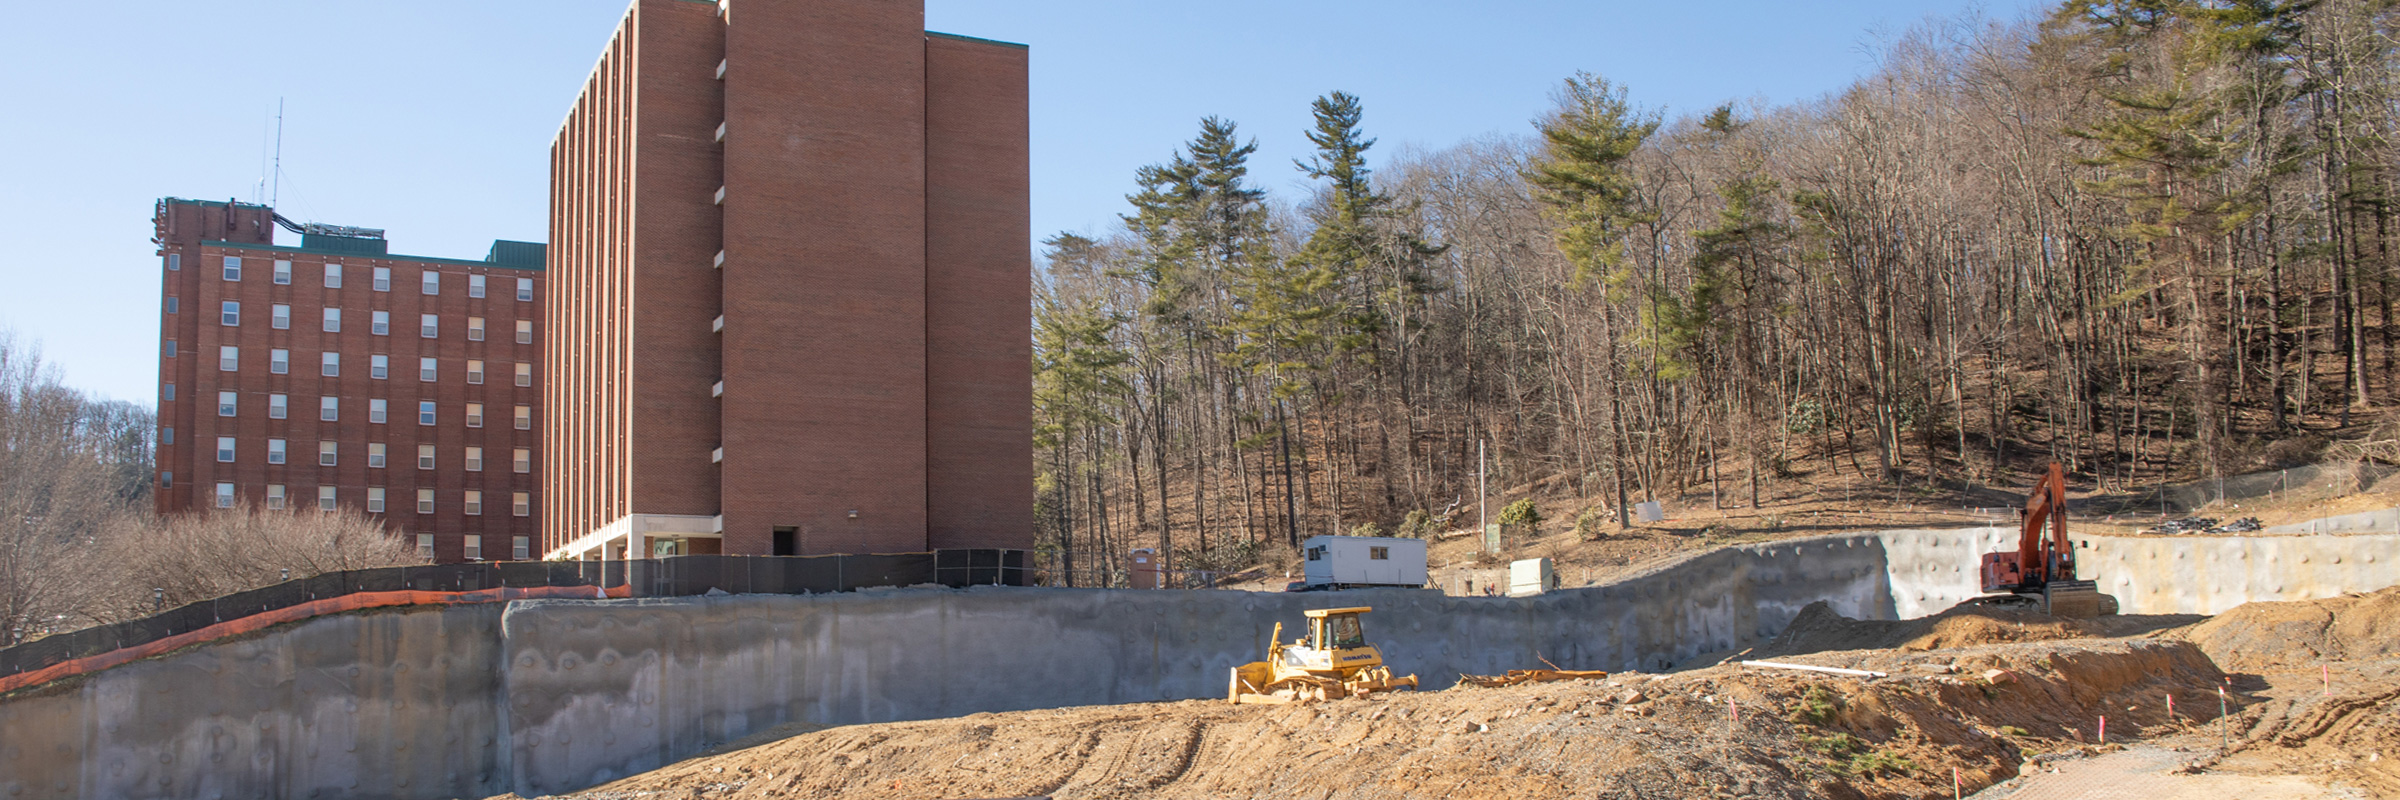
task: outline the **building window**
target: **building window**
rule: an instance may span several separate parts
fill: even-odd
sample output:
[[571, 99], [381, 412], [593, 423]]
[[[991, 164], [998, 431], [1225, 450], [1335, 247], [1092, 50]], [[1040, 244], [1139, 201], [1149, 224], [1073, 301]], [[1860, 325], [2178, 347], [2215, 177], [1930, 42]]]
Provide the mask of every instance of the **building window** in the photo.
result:
[[417, 461], [419, 470], [429, 470], [434, 469], [436, 460], [435, 447], [429, 444], [418, 445], [418, 454]]
[[337, 396], [325, 396], [320, 398], [320, 421], [338, 421], [339, 413], [338, 408], [340, 403]]
[[215, 485], [215, 507], [222, 509], [233, 508], [235, 499], [234, 484], [227, 482], [220, 482]]
[[179, 297], [170, 296], [165, 298], [165, 312], [170, 314], [179, 313]]
[[160, 433], [160, 445], [172, 445], [174, 442], [174, 429], [171, 427], [164, 427]]
[[177, 346], [176, 340], [169, 339], [164, 342], [163, 355], [168, 358], [172, 358], [176, 356]]
[[370, 356], [370, 378], [377, 380], [384, 380], [388, 378], [389, 370], [389, 359], [388, 355], [375, 354]]
[[335, 511], [337, 502], [336, 488], [332, 486], [319, 486], [318, 491], [318, 507], [320, 511]]
[[520, 561], [530, 560], [530, 537], [524, 536], [514, 536], [512, 540], [512, 559]]
[[514, 448], [513, 453], [513, 471], [517, 473], [530, 473], [531, 460], [529, 448]]
[[532, 418], [530, 406], [521, 404], [514, 407], [514, 427], [519, 430], [532, 430]]
[[516, 299], [521, 302], [530, 302], [533, 298], [533, 281], [529, 278], [519, 278], [515, 280], [517, 285], [516, 294]]
[[465, 471], [480, 472], [483, 468], [483, 448], [476, 446], [465, 447]]
[[387, 267], [374, 267], [373, 272], [372, 290], [376, 292], [390, 292], [391, 270]]
[[417, 498], [417, 514], [432, 514], [434, 510], [434, 489], [418, 489], [416, 494]]
[[371, 398], [369, 402], [369, 423], [374, 424], [383, 424], [387, 422], [388, 414], [388, 400], [380, 398]]
[[336, 352], [323, 352], [321, 356], [321, 375], [329, 377], [338, 377], [340, 373], [340, 354]]
[[223, 259], [223, 280], [237, 282], [241, 279], [241, 258], [228, 256]]
[[[470, 534], [463, 537], [464, 541], [464, 557], [470, 561], [482, 561], [481, 536]], [[476, 510], [470, 513], [480, 514], [479, 503]]]
[[468, 294], [470, 298], [484, 298], [486, 294], [486, 276], [478, 274], [469, 276], [469, 283]]
[[270, 373], [275, 374], [288, 374], [290, 368], [289, 351], [285, 349], [270, 349]]
[[512, 516], [525, 517], [530, 515], [530, 495], [526, 492], [514, 492], [512, 496]]
[[233, 437], [218, 437], [216, 441], [216, 460], [220, 463], [232, 463], [235, 459], [235, 446]]
[[160, 486], [163, 488], [172, 488], [173, 484], [173, 473], [170, 471], [162, 471], [160, 474]]
[[439, 316], [432, 314], [421, 314], [421, 338], [438, 338]]
[[420, 359], [420, 381], [429, 383], [435, 382], [437, 378], [438, 362], [436, 358], [424, 357]]
[[[466, 490], [463, 497], [464, 514], [472, 516], [480, 516], [482, 501], [481, 492], [477, 490]], [[467, 538], [472, 542], [476, 537], [471, 535]]]
[[166, 257], [166, 268], [170, 271], [180, 271], [180, 254], [168, 254]]
[[239, 365], [239, 348], [234, 346], [220, 346], [220, 371], [227, 372], [237, 372]]
[[271, 309], [271, 317], [270, 324], [272, 329], [281, 330], [286, 330], [290, 328], [291, 316], [291, 307], [287, 304], [272, 304]]
[[338, 462], [338, 443], [333, 441], [320, 441], [319, 452], [319, 466], [336, 466]]
[[484, 361], [470, 359], [467, 363], [467, 384], [478, 385], [484, 383]]
[[417, 549], [421, 555], [429, 560], [433, 558], [434, 548], [434, 537], [430, 534], [419, 534], [415, 537]]
[[292, 281], [292, 262], [285, 260], [278, 260], [273, 263], [272, 283], [279, 285], [290, 285]]
[[428, 296], [438, 296], [440, 291], [439, 272], [426, 271], [421, 274], [421, 294]]
[[466, 425], [470, 428], [483, 428], [483, 403], [467, 403], [466, 408]]
[[515, 385], [522, 387], [530, 387], [532, 383], [532, 364], [527, 362], [517, 362], [515, 366]]
[[282, 510], [286, 508], [286, 486], [272, 484], [267, 487], [266, 496], [266, 507], [271, 510]]
[[240, 322], [240, 303], [236, 301], [222, 301], [221, 306], [221, 325], [228, 327], [238, 327]]
[[271, 419], [286, 419], [288, 415], [288, 394], [269, 394], [268, 399], [269, 404], [267, 416]]
[[370, 513], [383, 513], [385, 509], [385, 489], [381, 487], [371, 487], [367, 490], [366, 510]]
[[467, 337], [469, 341], [483, 341], [485, 337], [485, 318], [477, 316], [470, 316], [467, 321]]
[[367, 466], [372, 469], [378, 469], [386, 467], [387, 449], [387, 444], [378, 442], [368, 444], [367, 456], [368, 462]]
[[435, 401], [420, 401], [418, 408], [418, 418], [420, 426], [430, 426], [435, 424], [436, 406]]
[[342, 287], [342, 265], [333, 263], [324, 264], [324, 288], [331, 289], [337, 289]]
[[286, 464], [287, 459], [287, 451], [286, 440], [277, 438], [267, 439], [267, 463], [274, 465]]
[[371, 316], [371, 334], [377, 336], [385, 336], [389, 334], [390, 322], [390, 316], [388, 311], [372, 311]]
[[325, 308], [323, 312], [323, 332], [337, 333], [341, 331], [342, 323], [342, 310], [338, 308]]
[[220, 417], [230, 417], [237, 416], [238, 393], [233, 391], [219, 391], [218, 396], [217, 410]]
[[516, 341], [520, 344], [531, 344], [533, 340], [533, 322], [529, 320], [517, 320], [516, 324]]
[[176, 398], [176, 385], [172, 383], [166, 383], [162, 385], [162, 402], [173, 402]]

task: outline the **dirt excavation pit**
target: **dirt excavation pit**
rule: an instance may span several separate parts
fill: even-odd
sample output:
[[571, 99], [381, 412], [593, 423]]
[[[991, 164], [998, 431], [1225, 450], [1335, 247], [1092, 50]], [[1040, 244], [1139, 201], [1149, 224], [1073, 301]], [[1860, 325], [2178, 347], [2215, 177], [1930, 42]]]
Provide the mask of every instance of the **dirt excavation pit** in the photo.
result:
[[[1868, 679], [1720, 664], [1669, 673], [1486, 689], [1468, 687], [1294, 706], [1232, 706], [1217, 700], [1087, 707], [831, 728], [705, 756], [572, 795], [576, 797], [1187, 798], [1290, 796], [1317, 798], [1913, 798], [1950, 796], [1954, 773], [1968, 794], [1989, 789], [1985, 797], [2076, 797], [2069, 778], [2131, 767], [2159, 785], [2283, 798], [2291, 786], [2335, 784], [2325, 797], [2400, 797], [2389, 757], [2400, 755], [2400, 669], [2394, 666], [2392, 591], [2310, 603], [2255, 604], [2214, 619], [2160, 617], [2065, 621], [2027, 612], [1966, 607], [1922, 620], [1862, 623], [1814, 607], [1754, 656], [1889, 673]], [[2355, 656], [2328, 669], [2338, 691], [2325, 697], [2317, 657]], [[2227, 686], [2231, 718], [2217, 725], [2217, 689]], [[2257, 665], [2298, 665], [2308, 670], [2260, 673]], [[2216, 753], [2220, 735], [2233, 746], [2229, 758]]]

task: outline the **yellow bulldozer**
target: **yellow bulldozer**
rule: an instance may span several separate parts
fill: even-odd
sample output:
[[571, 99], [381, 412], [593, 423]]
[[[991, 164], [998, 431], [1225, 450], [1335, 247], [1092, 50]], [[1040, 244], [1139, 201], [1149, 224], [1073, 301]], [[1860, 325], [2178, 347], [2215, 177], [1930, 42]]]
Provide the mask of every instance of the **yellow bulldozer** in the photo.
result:
[[1397, 677], [1384, 665], [1380, 651], [1366, 641], [1360, 619], [1371, 607], [1351, 607], [1304, 611], [1309, 625], [1308, 635], [1287, 645], [1280, 641], [1283, 624], [1278, 621], [1269, 642], [1266, 660], [1232, 667], [1228, 699], [1235, 703], [1280, 704], [1302, 701], [1336, 699], [1418, 686], [1415, 675]]

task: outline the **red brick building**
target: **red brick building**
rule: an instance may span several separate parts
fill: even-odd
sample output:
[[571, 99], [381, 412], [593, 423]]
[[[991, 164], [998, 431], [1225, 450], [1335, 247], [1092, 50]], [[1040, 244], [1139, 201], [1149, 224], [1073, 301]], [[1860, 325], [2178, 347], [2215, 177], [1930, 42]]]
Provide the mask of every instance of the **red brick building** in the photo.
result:
[[171, 199], [159, 200], [154, 217], [163, 279], [156, 506], [161, 514], [248, 504], [268, 508], [350, 507], [371, 514], [442, 562], [537, 557], [540, 376], [543, 245], [499, 240], [483, 262], [388, 254], [381, 231], [307, 225], [297, 248], [275, 244], [279, 218], [265, 205]]
[[554, 141], [544, 390], [543, 451], [559, 458], [541, 477], [541, 551], [554, 558], [642, 557], [666, 553], [805, 554], [1031, 546], [1030, 257], [1026, 48], [924, 31], [921, 5], [883, 0], [807, 2], [635, 0]]

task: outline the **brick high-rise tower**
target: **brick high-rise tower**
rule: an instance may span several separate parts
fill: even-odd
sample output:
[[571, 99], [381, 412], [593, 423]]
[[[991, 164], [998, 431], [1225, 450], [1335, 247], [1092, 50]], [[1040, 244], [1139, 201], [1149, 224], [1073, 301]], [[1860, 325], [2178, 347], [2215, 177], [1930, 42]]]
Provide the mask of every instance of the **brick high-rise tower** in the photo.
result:
[[1032, 545], [1027, 52], [1023, 46], [924, 32], [921, 0], [635, 0], [555, 140], [545, 370], [543, 548], [552, 558], [641, 557], [663, 553], [808, 554]]

